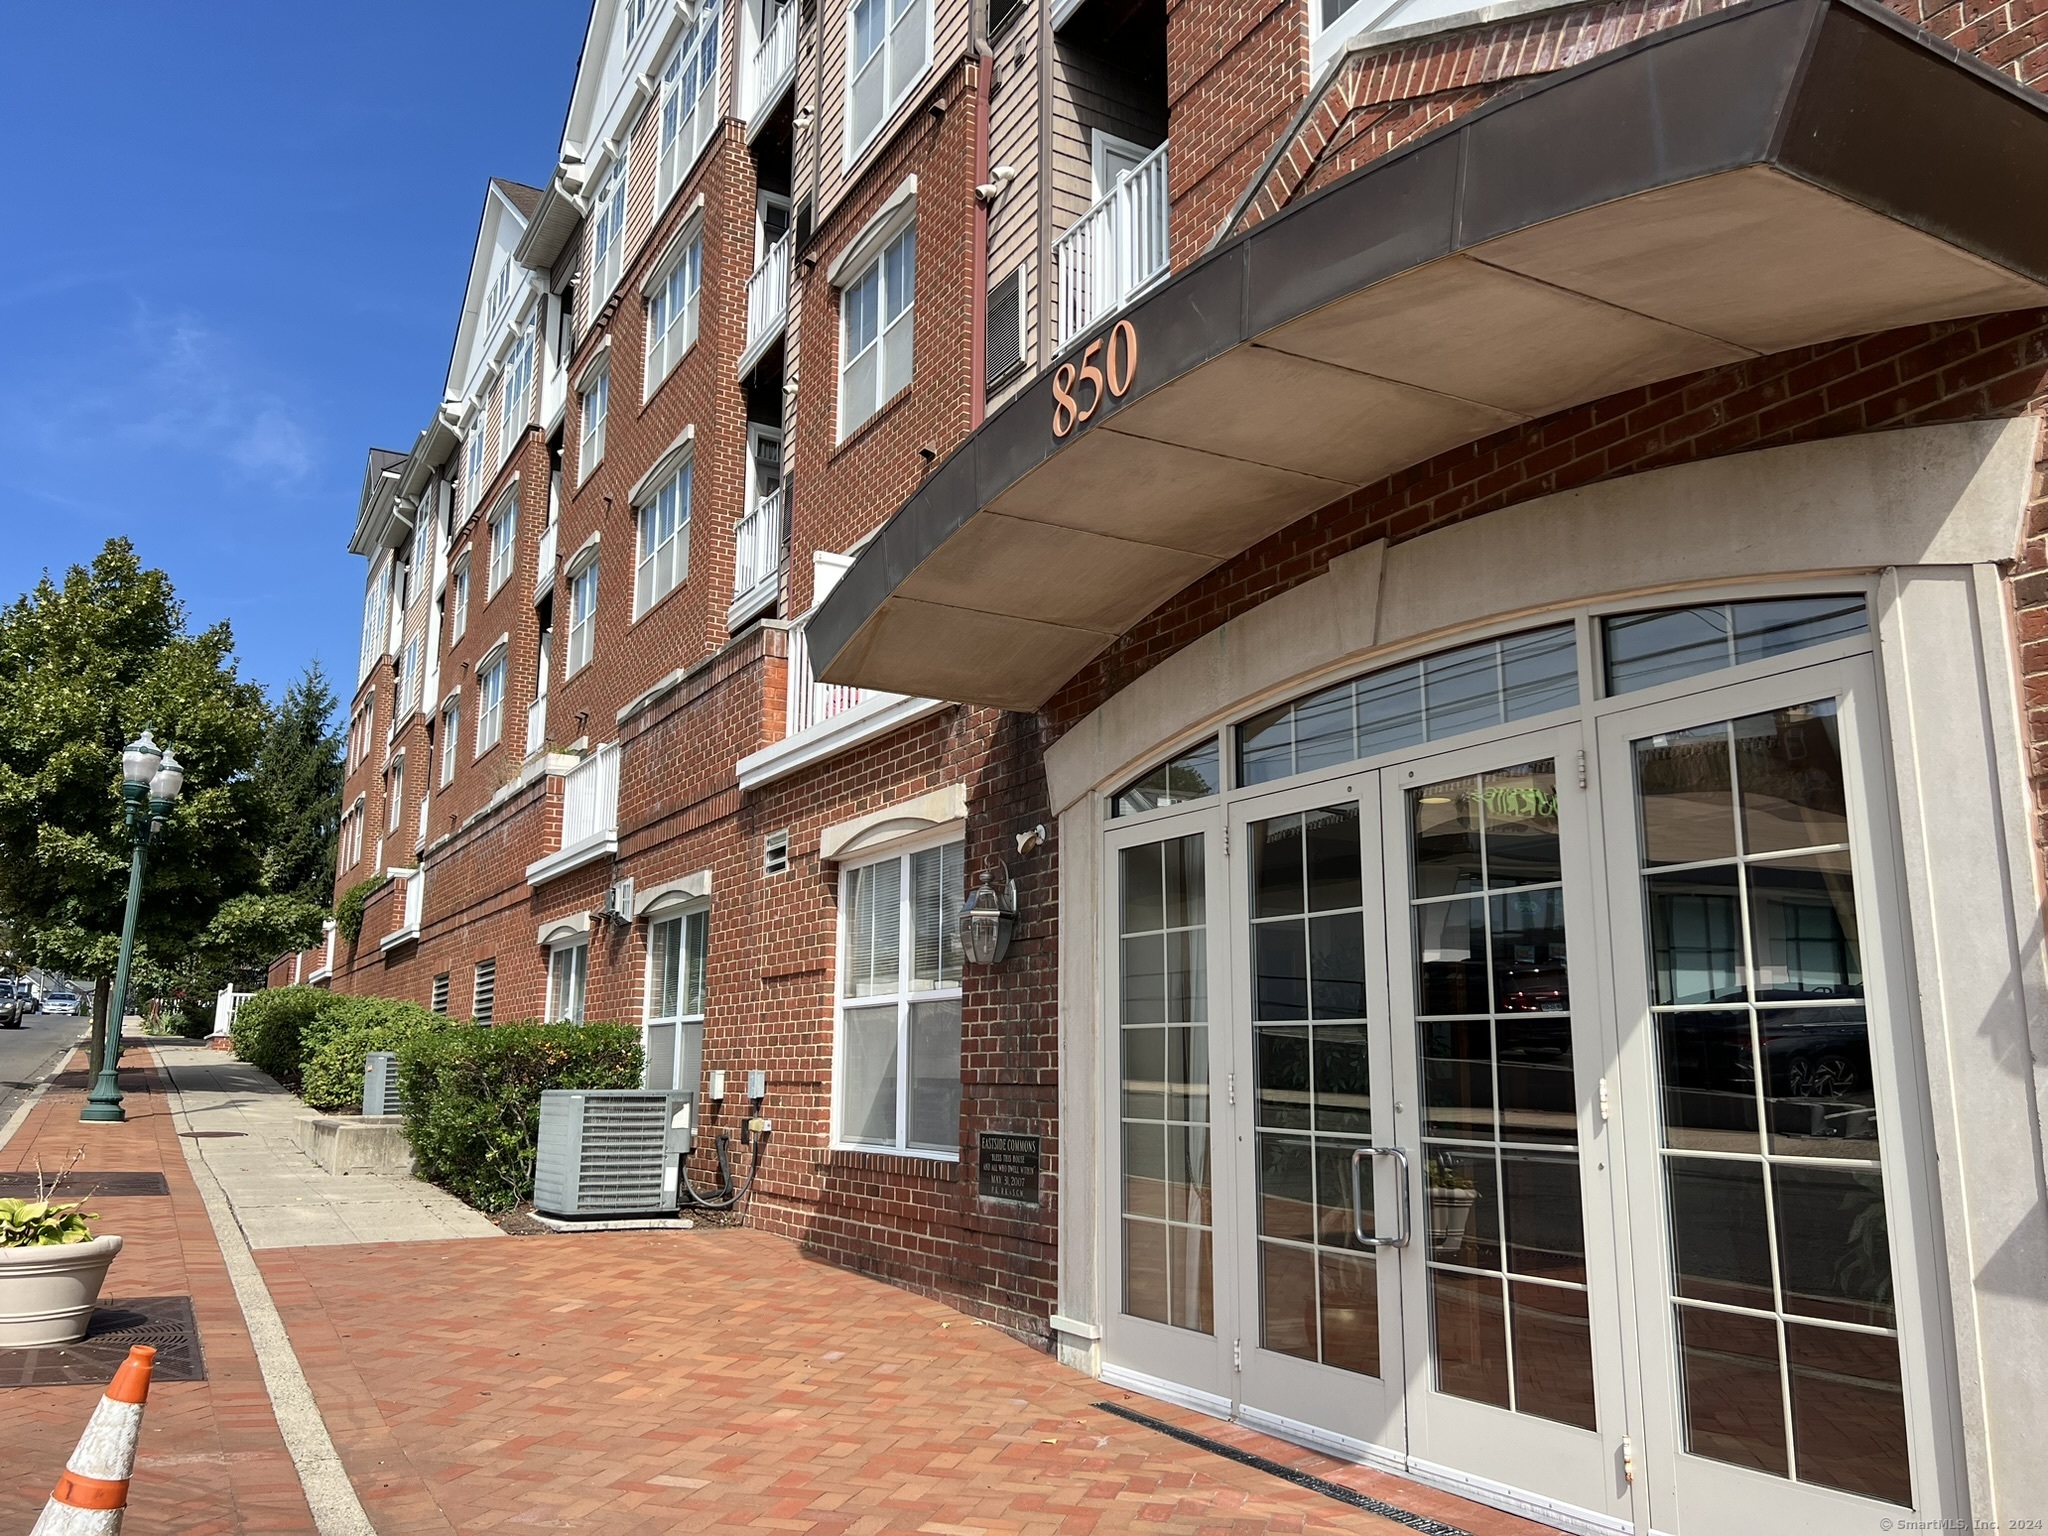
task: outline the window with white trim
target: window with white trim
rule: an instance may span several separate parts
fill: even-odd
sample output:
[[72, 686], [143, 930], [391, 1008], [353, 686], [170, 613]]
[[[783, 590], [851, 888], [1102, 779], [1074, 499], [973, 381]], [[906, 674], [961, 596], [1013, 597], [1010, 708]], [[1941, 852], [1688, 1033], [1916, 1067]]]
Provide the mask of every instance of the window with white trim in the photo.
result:
[[427, 587], [431, 571], [433, 522], [428, 509], [429, 492], [413, 507], [414, 529], [407, 564], [407, 607]]
[[506, 654], [501, 648], [480, 666], [478, 673], [478, 714], [476, 728], [476, 754], [480, 755], [500, 742], [502, 734]]
[[463, 510], [468, 513], [478, 505], [481, 495], [486, 447], [486, 413], [481, 410], [465, 444]]
[[647, 1087], [657, 1089], [695, 1086], [676, 1082], [680, 1061], [677, 1048], [683, 1025], [702, 1024], [705, 1014], [708, 911], [703, 908], [649, 921], [649, 963], [643, 1044]]
[[607, 364], [586, 379], [582, 390], [581, 413], [581, 430], [578, 460], [579, 480], [586, 478], [604, 456], [606, 426], [608, 414], [609, 368]]
[[450, 643], [460, 640], [466, 632], [468, 616], [470, 588], [470, 558], [466, 549], [455, 563], [450, 574], [447, 592], [447, 603], [450, 613]]
[[416, 634], [408, 640], [400, 658], [397, 687], [397, 707], [394, 717], [394, 729], [399, 728], [417, 711], [422, 680], [422, 653], [423, 637]]
[[607, 168], [592, 205], [591, 223], [591, 286], [589, 290], [589, 312], [592, 317], [599, 313], [619, 281], [622, 267], [628, 149], [623, 144]]
[[929, 49], [927, 0], [856, 0], [848, 16], [849, 79], [845, 160], [850, 166], [925, 73]]
[[635, 589], [635, 616], [645, 612], [684, 580], [688, 572], [688, 539], [691, 515], [693, 460], [687, 459], [639, 511], [638, 546]]
[[342, 870], [354, 869], [361, 861], [364, 843], [365, 799], [360, 794], [342, 818], [339, 839], [339, 865]]
[[405, 788], [405, 754], [401, 752], [394, 756], [385, 774], [385, 783], [387, 803], [387, 834], [396, 833], [401, 826]]
[[649, 16], [657, 10], [660, 0], [625, 0], [621, 8], [624, 18], [625, 40], [629, 45], [638, 38]]
[[351, 772], [367, 760], [373, 735], [375, 708], [375, 690], [371, 689], [364, 697], [351, 716], [347, 748], [346, 767]]
[[555, 945], [550, 949], [548, 995], [546, 1017], [548, 1022], [583, 1023], [585, 1003], [589, 946], [587, 937], [580, 937], [574, 941]]
[[841, 293], [840, 438], [848, 436], [910, 382], [913, 362], [916, 234], [914, 223], [886, 247], [876, 260], [845, 286]]
[[840, 992], [836, 1119], [839, 1142], [848, 1146], [955, 1158], [959, 1152], [961, 979], [960, 910], [964, 897], [964, 842], [954, 842], [849, 866], [841, 874]]
[[487, 521], [490, 544], [486, 594], [487, 600], [498, 592], [512, 576], [515, 567], [518, 512], [515, 490], [504, 496]]
[[644, 393], [650, 397], [696, 339], [699, 326], [703, 245], [701, 235], [693, 238], [677, 256], [673, 268], [650, 290], [647, 300], [647, 358], [644, 373]]
[[459, 740], [460, 714], [459, 700], [451, 699], [443, 706], [441, 722], [440, 761], [440, 783], [444, 788], [452, 782], [457, 764], [457, 744]]
[[512, 288], [512, 260], [508, 255], [499, 260], [490, 285], [485, 314], [493, 320], [510, 300]]
[[530, 319], [511, 348], [505, 370], [501, 409], [501, 442], [505, 451], [509, 451], [529, 419], [535, 343], [535, 325]]
[[568, 634], [564, 676], [574, 675], [590, 662], [594, 647], [595, 620], [598, 596], [598, 562], [593, 558], [573, 570], [568, 580], [569, 614]]
[[366, 591], [363, 629], [360, 652], [361, 671], [367, 673], [375, 659], [385, 653], [389, 638], [393, 564], [387, 559], [374, 569]]
[[660, 148], [657, 206], [664, 205], [682, 183], [718, 121], [718, 57], [721, 8], [717, 0], [707, 0], [693, 29], [679, 42], [662, 73], [660, 116]]

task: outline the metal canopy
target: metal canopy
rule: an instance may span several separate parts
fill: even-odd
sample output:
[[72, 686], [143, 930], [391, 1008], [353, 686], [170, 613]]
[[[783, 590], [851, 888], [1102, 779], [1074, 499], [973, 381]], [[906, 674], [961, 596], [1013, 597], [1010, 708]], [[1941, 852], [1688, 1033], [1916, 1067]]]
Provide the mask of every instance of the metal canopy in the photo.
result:
[[1051, 369], [958, 448], [892, 517], [809, 621], [809, 651], [825, 682], [1032, 710], [1124, 631], [1213, 567], [1337, 497], [1453, 447], [1592, 399], [1748, 357], [1895, 326], [2048, 304], [2048, 102], [1864, 0], [1762, 0], [1686, 23], [1520, 89], [1259, 224], [1097, 329], [1128, 320], [1138, 356], [1127, 390], [1057, 437]]

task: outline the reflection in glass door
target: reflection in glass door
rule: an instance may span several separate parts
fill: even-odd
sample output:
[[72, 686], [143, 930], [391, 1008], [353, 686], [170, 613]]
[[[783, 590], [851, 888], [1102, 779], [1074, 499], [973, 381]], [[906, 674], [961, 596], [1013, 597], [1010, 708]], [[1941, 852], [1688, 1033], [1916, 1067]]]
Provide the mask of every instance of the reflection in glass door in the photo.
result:
[[1642, 738], [1631, 744], [1662, 1126], [1662, 1158], [1682, 1445], [1691, 1455], [1902, 1505], [1911, 1504], [1910, 1459], [1872, 1062], [1837, 705], [1828, 699]]

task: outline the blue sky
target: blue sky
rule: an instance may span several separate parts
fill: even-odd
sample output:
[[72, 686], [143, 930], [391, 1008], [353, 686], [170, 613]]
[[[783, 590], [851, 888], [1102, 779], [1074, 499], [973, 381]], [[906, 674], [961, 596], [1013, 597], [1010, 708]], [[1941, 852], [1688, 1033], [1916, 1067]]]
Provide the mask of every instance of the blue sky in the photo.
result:
[[168, 569], [195, 625], [230, 619], [247, 674], [279, 692], [316, 656], [345, 700], [353, 687], [364, 568], [345, 551], [368, 447], [408, 448], [440, 396], [487, 176], [541, 183], [552, 166], [589, 7], [581, 0], [359, 0], [343, 5], [116, 3], [6, 6], [0, 25], [0, 132], [14, 147], [15, 185], [0, 216], [0, 601], [95, 553], [111, 534], [133, 537], [145, 562]]

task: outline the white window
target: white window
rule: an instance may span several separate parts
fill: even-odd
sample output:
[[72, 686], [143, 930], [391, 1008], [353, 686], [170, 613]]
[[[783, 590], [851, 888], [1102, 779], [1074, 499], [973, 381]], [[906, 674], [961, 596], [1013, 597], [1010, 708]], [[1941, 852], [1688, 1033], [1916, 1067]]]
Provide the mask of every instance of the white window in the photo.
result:
[[433, 521], [429, 511], [430, 493], [423, 496], [413, 510], [415, 523], [408, 563], [408, 587], [407, 606], [428, 584], [432, 554], [431, 540], [433, 529]]
[[512, 280], [512, 263], [510, 257], [501, 259], [493, 276], [489, 291], [486, 309], [487, 316], [494, 319], [510, 300]]
[[703, 249], [701, 237], [693, 238], [678, 257], [672, 270], [650, 291], [647, 302], [647, 361], [644, 374], [646, 395], [651, 396], [695, 340], [698, 333]]
[[565, 676], [573, 675], [587, 665], [593, 653], [598, 586], [597, 560], [593, 559], [571, 572], [568, 584], [569, 600], [568, 642], [565, 663]]
[[583, 1022], [587, 979], [588, 939], [580, 939], [575, 942], [553, 947], [550, 952], [547, 1021]]
[[579, 454], [579, 480], [587, 476], [604, 455], [606, 427], [608, 412], [609, 366], [599, 370], [583, 384]]
[[480, 499], [486, 447], [486, 424], [484, 412], [480, 412], [465, 445], [465, 478], [463, 508], [465, 512], [475, 509]]
[[687, 460], [640, 511], [635, 593], [636, 618], [677, 586], [688, 574], [688, 538], [691, 513], [693, 462]]
[[627, 148], [623, 145], [607, 169], [593, 203], [591, 219], [592, 283], [589, 292], [589, 313], [593, 316], [600, 312], [619, 280], [622, 265], [626, 191]]
[[466, 550], [457, 560], [450, 575], [447, 597], [447, 602], [450, 612], [450, 643], [461, 639], [466, 631], [469, 605], [470, 571], [469, 555]]
[[440, 783], [444, 788], [452, 782], [457, 764], [457, 744], [459, 739], [460, 713], [459, 701], [451, 699], [443, 708], [441, 724], [440, 761]]
[[476, 728], [476, 754], [480, 755], [498, 743], [502, 734], [505, 675], [505, 653], [500, 649], [481, 666], [478, 673], [478, 712]]
[[530, 394], [534, 363], [535, 331], [530, 320], [513, 345], [506, 364], [501, 407], [501, 441], [508, 452], [529, 419], [531, 402]]
[[656, 10], [659, 0], [626, 0], [621, 8], [624, 14], [625, 40], [629, 44], [636, 40], [644, 27], [649, 16]]
[[401, 752], [394, 757], [386, 773], [387, 817], [387, 833], [396, 833], [401, 825], [405, 788], [405, 754]]
[[840, 388], [840, 437], [846, 437], [910, 382], [913, 358], [916, 234], [913, 224], [844, 288], [841, 298], [842, 324]]
[[407, 643], [400, 659], [397, 693], [398, 705], [393, 725], [401, 727], [419, 707], [419, 696], [422, 679], [421, 661], [423, 637], [415, 634]]
[[718, 62], [720, 7], [716, 0], [708, 0], [691, 32], [678, 44], [662, 74], [658, 204], [664, 204], [683, 181], [718, 121]]
[[361, 862], [363, 852], [365, 809], [363, 798], [359, 796], [342, 819], [339, 840], [339, 863], [342, 870], [352, 869]]
[[366, 674], [376, 658], [384, 654], [388, 643], [388, 636], [392, 579], [392, 564], [387, 561], [374, 570], [366, 592], [363, 629], [360, 652], [361, 669]]
[[924, 73], [929, 49], [926, 0], [857, 0], [849, 14], [850, 83], [845, 160], [850, 165]]
[[512, 576], [516, 559], [517, 509], [516, 493], [504, 497], [488, 521], [490, 545], [486, 597], [494, 596]]
[[689, 1055], [679, 1052], [685, 1025], [701, 1025], [704, 1019], [708, 912], [702, 909], [649, 922], [649, 966], [644, 1033], [646, 1087], [658, 1089], [695, 1086], [680, 1080]]
[[845, 1145], [955, 1157], [959, 1151], [961, 977], [960, 910], [964, 893], [964, 843], [956, 842], [847, 868], [842, 874], [840, 964], [841, 977], [836, 1110], [839, 1141]]

